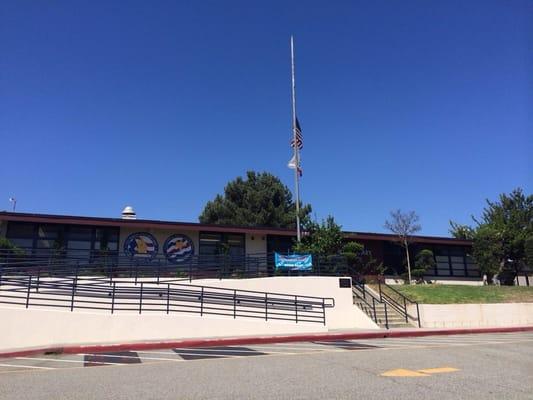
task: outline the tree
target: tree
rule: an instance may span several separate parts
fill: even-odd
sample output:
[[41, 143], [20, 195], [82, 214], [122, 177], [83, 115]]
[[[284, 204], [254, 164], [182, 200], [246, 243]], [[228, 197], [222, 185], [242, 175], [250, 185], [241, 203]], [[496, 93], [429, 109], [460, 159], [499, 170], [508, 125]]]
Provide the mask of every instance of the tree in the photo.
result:
[[[238, 177], [225, 186], [223, 195], [217, 195], [214, 200], [208, 201], [199, 217], [200, 223], [213, 224], [278, 227], [294, 229], [296, 224], [296, 206], [290, 190], [275, 176], [267, 172], [259, 173], [252, 171], [247, 171], [246, 178]], [[311, 210], [311, 205], [302, 205], [300, 209], [300, 218], [303, 223], [308, 221]]]
[[525, 196], [521, 188], [517, 188], [509, 194], [500, 194], [499, 201], [493, 202], [486, 200], [487, 204], [482, 213], [480, 219], [473, 218], [477, 226], [475, 235], [473, 239], [473, 255], [482, 272], [489, 274], [499, 274], [504, 270], [518, 272], [527, 264], [527, 249], [526, 245], [529, 238], [533, 236], [533, 195]]
[[423, 249], [416, 254], [415, 261], [415, 267], [412, 271], [412, 275], [417, 279], [417, 281], [421, 280], [429, 268], [435, 268], [436, 263], [433, 252], [428, 249]]
[[408, 273], [408, 280], [411, 284], [411, 268], [409, 252], [409, 244], [411, 235], [421, 230], [421, 226], [418, 224], [419, 218], [417, 214], [413, 211], [403, 213], [400, 209], [390, 212], [391, 219], [385, 221], [384, 227], [397, 235], [406, 253], [406, 257]]
[[473, 240], [472, 255], [482, 273], [486, 274], [489, 278], [493, 275], [498, 275], [505, 271], [510, 271], [516, 274], [526, 265], [531, 265], [532, 258], [533, 246], [533, 195], [526, 196], [521, 189], [517, 188], [509, 194], [500, 194], [498, 201], [494, 202], [486, 200], [486, 205], [479, 219], [472, 216], [474, 227], [450, 222], [451, 226], [450, 232], [456, 237]]
[[304, 224], [303, 228], [304, 233], [300, 243], [296, 243], [294, 247], [294, 251], [301, 253], [308, 253], [325, 256], [339, 254], [343, 246], [343, 238], [341, 228], [341, 226], [336, 223], [333, 216], [330, 215], [320, 223], [313, 221], [308, 221]]
[[464, 225], [457, 223], [453, 221], [449, 221], [450, 226], [450, 230], [449, 231], [452, 236], [457, 239], [472, 240], [474, 240], [473, 239], [475, 235], [475, 229], [468, 225]]
[[352, 276], [354, 276], [356, 280], [361, 281], [365, 275], [381, 274], [385, 271], [382, 263], [378, 263], [376, 259], [372, 257], [371, 252], [365, 249], [364, 245], [355, 241], [351, 241], [344, 244], [341, 253], [344, 257]]

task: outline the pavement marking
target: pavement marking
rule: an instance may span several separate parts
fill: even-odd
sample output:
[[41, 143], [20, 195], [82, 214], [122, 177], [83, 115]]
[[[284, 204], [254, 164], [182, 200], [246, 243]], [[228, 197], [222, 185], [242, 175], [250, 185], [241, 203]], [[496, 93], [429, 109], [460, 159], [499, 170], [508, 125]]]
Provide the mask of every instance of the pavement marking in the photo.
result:
[[47, 370], [56, 369], [56, 368], [49, 367], [33, 366], [17, 364], [0, 364], [0, 367], [10, 367], [19, 368], [38, 369], [43, 369]]
[[[114, 358], [136, 359], [145, 360], [168, 361], [173, 361], [182, 362], [183, 360], [176, 358], [149, 357], [142, 357], [122, 355], [112, 355], [108, 353], [79, 353], [76, 355], [93, 357]], [[93, 363], [98, 363], [98, 361], [87, 361]], [[109, 363], [112, 364], [126, 364], [124, 363]], [[170, 355], [172, 353], [166, 353]], [[102, 363], [108, 363], [107, 361]]]
[[412, 370], [404, 369], [393, 369], [395, 370], [391, 370], [381, 373], [380, 376], [389, 377], [428, 377], [431, 375], [420, 372]]
[[455, 372], [461, 370], [456, 368], [450, 367], [441, 367], [440, 368], [436, 368], [422, 369], [417, 371], [419, 372], [429, 374], [444, 373]]
[[[40, 358], [20, 357], [16, 357], [13, 359], [26, 360], [32, 360], [41, 361], [56, 362], [77, 363], [85, 363], [85, 360], [73, 360], [69, 359], [51, 358]], [[93, 362], [96, 363], [100, 364], [117, 365], [123, 365], [119, 363], [103, 362]]]

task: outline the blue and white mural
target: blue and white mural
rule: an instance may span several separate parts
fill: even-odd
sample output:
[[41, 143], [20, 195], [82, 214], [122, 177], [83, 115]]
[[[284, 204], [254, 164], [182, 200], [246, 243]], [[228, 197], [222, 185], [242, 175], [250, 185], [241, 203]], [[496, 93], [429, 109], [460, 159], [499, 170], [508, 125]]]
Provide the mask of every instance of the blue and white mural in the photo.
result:
[[157, 241], [155, 237], [149, 233], [145, 232], [137, 232], [132, 234], [127, 237], [124, 243], [124, 253], [130, 257], [151, 258], [155, 257], [157, 255], [159, 246]]
[[176, 263], [180, 263], [186, 260], [194, 254], [194, 244], [192, 240], [187, 236], [182, 234], [176, 234], [167, 238], [165, 242], [163, 247], [163, 251], [167, 259], [172, 262]]

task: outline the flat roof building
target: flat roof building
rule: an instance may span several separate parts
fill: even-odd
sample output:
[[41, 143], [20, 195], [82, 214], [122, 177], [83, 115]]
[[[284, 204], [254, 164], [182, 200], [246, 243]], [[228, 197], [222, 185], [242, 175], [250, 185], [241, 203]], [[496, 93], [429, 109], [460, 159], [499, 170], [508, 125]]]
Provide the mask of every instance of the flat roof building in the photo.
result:
[[[29, 254], [46, 254], [59, 249], [68, 257], [87, 258], [104, 250], [113, 255], [121, 256], [164, 257], [168, 260], [178, 262], [192, 255], [205, 256], [223, 253], [233, 256], [249, 256], [279, 252], [285, 253], [290, 251], [297, 232], [291, 229], [265, 227], [233, 226], [131, 218], [131, 207], [126, 218], [110, 218], [11, 212], [0, 212], [0, 237], [4, 237]], [[427, 278], [441, 280], [481, 280], [480, 270], [470, 257], [471, 241], [446, 237], [412, 236], [412, 255], [421, 249], [429, 249], [434, 252], [436, 267], [427, 273]], [[398, 275], [404, 271], [404, 254], [396, 236], [391, 234], [359, 232], [342, 232], [346, 241], [356, 241], [364, 245], [378, 262], [387, 267], [386, 273], [391, 276]]]

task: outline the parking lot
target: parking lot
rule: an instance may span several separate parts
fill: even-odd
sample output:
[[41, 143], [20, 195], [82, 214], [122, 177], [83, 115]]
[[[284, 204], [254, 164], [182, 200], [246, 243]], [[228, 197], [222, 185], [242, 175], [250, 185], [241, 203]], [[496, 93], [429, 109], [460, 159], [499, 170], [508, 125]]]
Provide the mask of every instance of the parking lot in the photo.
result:
[[89, 399], [94, 398], [141, 399], [213, 398], [354, 398], [363, 395], [369, 398], [428, 398], [451, 399], [466, 398], [531, 399], [533, 391], [533, 333], [520, 333], [396, 338], [323, 342], [304, 342], [237, 346], [164, 349], [160, 350], [60, 355], [45, 355], [0, 359], [0, 399]]

